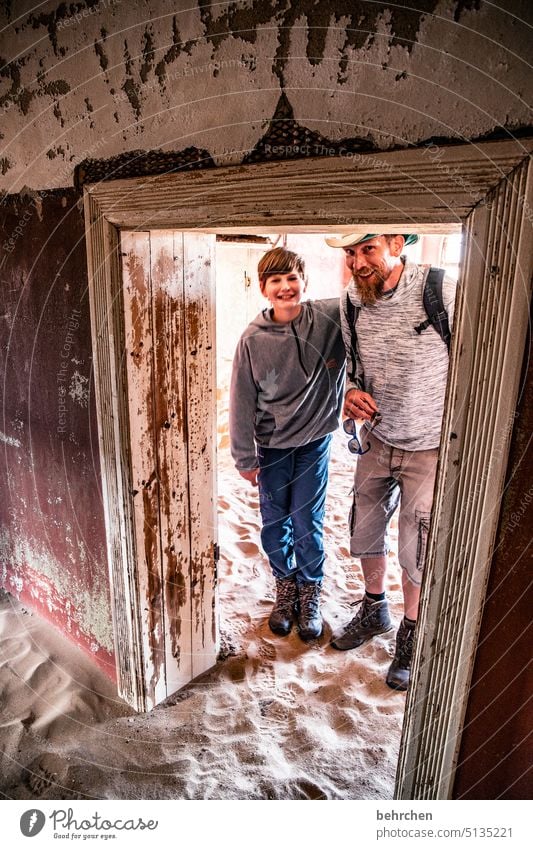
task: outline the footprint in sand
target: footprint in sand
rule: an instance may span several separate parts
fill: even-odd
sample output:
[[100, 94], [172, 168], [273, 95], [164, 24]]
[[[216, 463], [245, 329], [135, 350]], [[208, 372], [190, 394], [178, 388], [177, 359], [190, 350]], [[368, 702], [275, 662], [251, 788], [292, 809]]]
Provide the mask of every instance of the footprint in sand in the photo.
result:
[[221, 625], [221, 629], [225, 632], [226, 635], [234, 637], [244, 634], [248, 629], [250, 625], [251, 619], [250, 615], [247, 613], [243, 613], [239, 618], [232, 618], [231, 620], [227, 620]]
[[251, 690], [257, 689], [261, 690], [266, 689], [270, 691], [274, 691], [276, 686], [276, 675], [274, 665], [269, 662], [261, 665], [260, 666], [256, 660], [253, 665], [253, 670], [251, 670], [250, 681]]
[[218, 660], [223, 661], [231, 657], [237, 656], [241, 647], [239, 646], [232, 640], [230, 635], [221, 629], [220, 632], [220, 644], [218, 656]]
[[250, 557], [256, 557], [259, 553], [259, 549], [256, 543], [249, 541], [239, 541], [234, 544], [245, 556]]
[[304, 692], [299, 690], [292, 684], [287, 687], [277, 687], [276, 694], [284, 705], [291, 709], [297, 706], [300, 700], [304, 699]]
[[260, 700], [259, 704], [261, 716], [267, 721], [261, 723], [261, 728], [263, 729], [273, 722], [285, 725], [291, 716], [291, 711], [288, 706], [276, 699], [268, 699], [264, 700]]
[[246, 658], [243, 656], [229, 657], [224, 666], [224, 671], [228, 678], [234, 683], [240, 683], [244, 681], [246, 677]]
[[329, 705], [344, 706], [347, 702], [346, 697], [342, 690], [338, 687], [337, 683], [320, 686], [314, 691], [313, 695], [321, 702]]
[[266, 642], [262, 642], [258, 649], [258, 655], [266, 660], [275, 660], [276, 656], [276, 648], [271, 644]]
[[258, 724], [261, 733], [265, 734], [274, 733], [283, 737], [291, 739], [295, 736], [297, 726], [295, 708], [278, 698], [259, 699], [259, 707], [261, 718]]
[[323, 800], [327, 800], [329, 797], [325, 791], [317, 785], [308, 780], [300, 780], [295, 782], [293, 786], [295, 795], [292, 797], [296, 799]]
[[63, 793], [64, 778], [67, 770], [67, 766], [64, 760], [57, 755], [46, 753], [35, 760], [26, 768], [25, 775], [25, 782], [35, 797], [42, 798], [47, 791], [54, 787], [58, 798], [64, 798]]

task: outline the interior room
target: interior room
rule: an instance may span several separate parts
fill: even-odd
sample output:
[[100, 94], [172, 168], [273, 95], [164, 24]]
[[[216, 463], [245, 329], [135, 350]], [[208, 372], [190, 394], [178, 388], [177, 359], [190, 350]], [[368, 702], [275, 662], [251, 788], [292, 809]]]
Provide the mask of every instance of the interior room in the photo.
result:
[[[71, 5], [48, 0], [40, 5], [0, 3], [0, 291], [2, 403], [0, 430], [0, 687], [1, 795], [7, 799], [519, 799], [529, 797], [528, 669], [531, 403], [530, 313], [533, 126], [525, 94], [530, 79], [531, 9], [526, 0], [498, 4], [465, 0], [429, 0], [416, 9], [397, 3], [232, 0], [228, 3], [90, 0]], [[356, 603], [363, 582], [359, 563], [349, 556], [346, 526], [354, 466], [343, 431], [335, 434], [325, 529], [328, 563], [323, 602], [325, 636], [320, 644], [273, 636], [266, 623], [273, 598], [273, 582], [259, 543], [257, 492], [236, 474], [229, 452], [227, 392], [234, 346], [245, 325], [266, 304], [258, 294], [257, 259], [269, 246], [286, 246], [306, 256], [310, 298], [337, 297], [350, 278], [340, 252], [324, 246], [324, 234], [397, 233], [399, 223], [423, 238], [407, 250], [414, 263], [439, 265], [460, 282], [434, 506], [411, 686], [406, 695], [386, 688], [382, 678], [394, 650], [392, 635], [383, 634], [357, 652], [333, 653], [327, 643]], [[393, 544], [387, 575], [393, 619], [400, 618], [400, 585]]]

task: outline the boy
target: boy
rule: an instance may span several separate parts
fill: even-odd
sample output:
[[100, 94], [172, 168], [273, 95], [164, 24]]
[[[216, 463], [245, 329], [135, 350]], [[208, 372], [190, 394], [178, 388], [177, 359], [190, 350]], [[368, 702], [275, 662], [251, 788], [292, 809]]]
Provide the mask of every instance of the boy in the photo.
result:
[[230, 429], [231, 451], [238, 471], [243, 478], [258, 486], [262, 522], [261, 541], [276, 580], [276, 600], [269, 618], [269, 627], [276, 635], [288, 635], [297, 616], [300, 637], [306, 641], [320, 637], [323, 628], [319, 605], [324, 562], [323, 525], [331, 434], [338, 426], [344, 389], [345, 353], [341, 331], [338, 298], [301, 302], [307, 286], [303, 258], [283, 248], [267, 251], [258, 264], [260, 290], [272, 306], [262, 311], [242, 334], [234, 358], [230, 394]]

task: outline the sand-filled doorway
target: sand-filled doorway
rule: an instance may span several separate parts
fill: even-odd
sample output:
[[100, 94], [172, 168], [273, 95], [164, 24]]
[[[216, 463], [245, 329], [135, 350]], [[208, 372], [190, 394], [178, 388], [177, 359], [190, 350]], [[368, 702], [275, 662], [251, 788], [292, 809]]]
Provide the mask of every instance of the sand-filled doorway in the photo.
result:
[[[305, 645], [294, 630], [287, 638], [276, 637], [266, 624], [274, 596], [274, 580], [260, 544], [260, 516], [257, 490], [237, 474], [231, 457], [228, 430], [229, 383], [234, 349], [243, 330], [267, 304], [260, 293], [256, 268], [261, 255], [274, 246], [284, 246], [304, 257], [309, 282], [306, 297], [314, 299], [339, 297], [350, 276], [342, 253], [327, 247], [322, 234], [244, 234], [218, 235], [215, 248], [217, 337], [217, 436], [220, 633], [222, 661], [237, 714], [242, 710], [248, 729], [242, 753], [251, 745], [267, 765], [274, 750], [279, 770], [288, 775], [299, 776], [292, 789], [285, 788], [286, 798], [298, 797], [304, 786], [313, 797], [391, 798], [401, 735], [405, 696], [386, 687], [385, 677], [394, 652], [394, 631], [377, 637], [355, 650], [340, 654], [328, 645], [332, 636], [352, 615], [365, 591], [361, 563], [350, 556], [348, 518], [352, 497], [354, 460], [341, 429], [335, 432], [331, 460], [325, 524], [326, 563], [322, 597], [325, 630], [321, 639]], [[426, 236], [405, 251], [411, 261], [445, 267], [448, 274], [457, 278], [461, 237], [459, 233]], [[401, 571], [397, 560], [397, 522], [394, 518], [388, 559], [387, 592], [395, 626], [402, 617]]]

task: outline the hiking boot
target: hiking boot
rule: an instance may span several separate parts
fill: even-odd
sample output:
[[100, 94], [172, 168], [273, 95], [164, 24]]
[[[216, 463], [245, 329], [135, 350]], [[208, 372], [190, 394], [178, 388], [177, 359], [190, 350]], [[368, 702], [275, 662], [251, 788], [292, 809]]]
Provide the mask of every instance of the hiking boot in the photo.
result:
[[276, 634], [282, 636], [288, 635], [295, 620], [295, 609], [298, 599], [298, 592], [296, 583], [293, 578], [288, 578], [282, 579], [276, 578], [276, 599], [271, 613], [268, 622], [271, 631]]
[[365, 594], [358, 612], [348, 624], [340, 636], [330, 643], [333, 648], [343, 651], [358, 647], [364, 642], [376, 635], [392, 630], [392, 624], [389, 614], [387, 600], [373, 601]]
[[410, 679], [410, 673], [414, 641], [415, 628], [410, 628], [406, 626], [403, 619], [397, 633], [395, 655], [389, 669], [386, 680], [387, 685], [393, 689], [401, 691], [407, 690]]
[[318, 583], [303, 583], [298, 585], [298, 597], [299, 601], [298, 618], [298, 622], [299, 636], [303, 641], [307, 641], [321, 637], [323, 627], [323, 623], [320, 611], [320, 605], [321, 585]]

